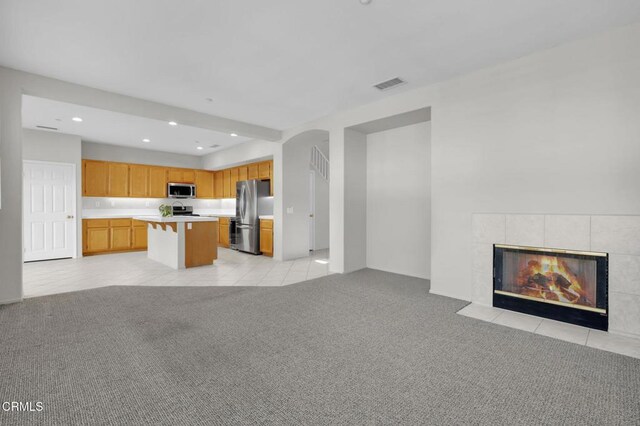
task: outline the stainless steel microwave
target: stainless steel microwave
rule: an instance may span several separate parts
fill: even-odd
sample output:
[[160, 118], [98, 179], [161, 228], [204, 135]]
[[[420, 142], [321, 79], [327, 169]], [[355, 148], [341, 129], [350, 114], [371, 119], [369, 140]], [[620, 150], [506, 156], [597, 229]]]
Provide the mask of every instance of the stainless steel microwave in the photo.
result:
[[168, 183], [168, 187], [167, 192], [169, 198], [179, 198], [181, 199], [196, 198], [196, 187], [194, 184], [176, 183]]

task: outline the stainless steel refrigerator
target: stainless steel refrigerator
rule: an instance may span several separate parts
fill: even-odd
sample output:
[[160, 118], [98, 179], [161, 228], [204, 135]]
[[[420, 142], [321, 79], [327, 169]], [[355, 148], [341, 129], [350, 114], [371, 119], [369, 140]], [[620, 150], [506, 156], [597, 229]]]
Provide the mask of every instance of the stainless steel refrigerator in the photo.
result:
[[236, 211], [235, 230], [230, 230], [235, 238], [231, 238], [232, 242], [231, 247], [237, 250], [254, 254], [260, 254], [259, 227], [259, 216], [273, 214], [273, 203], [269, 193], [270, 191], [270, 185], [268, 181], [252, 180], [238, 181], [236, 185]]

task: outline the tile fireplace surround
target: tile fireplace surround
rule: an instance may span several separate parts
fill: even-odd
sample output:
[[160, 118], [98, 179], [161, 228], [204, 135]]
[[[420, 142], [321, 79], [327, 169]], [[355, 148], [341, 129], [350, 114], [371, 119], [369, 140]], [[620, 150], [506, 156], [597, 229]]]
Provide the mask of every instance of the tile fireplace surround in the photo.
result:
[[472, 300], [474, 305], [492, 306], [493, 280], [493, 244], [503, 244], [584, 251], [609, 252], [609, 332], [640, 339], [640, 216], [539, 215], [511, 214], [472, 214], [472, 221], [472, 283], [473, 287]]

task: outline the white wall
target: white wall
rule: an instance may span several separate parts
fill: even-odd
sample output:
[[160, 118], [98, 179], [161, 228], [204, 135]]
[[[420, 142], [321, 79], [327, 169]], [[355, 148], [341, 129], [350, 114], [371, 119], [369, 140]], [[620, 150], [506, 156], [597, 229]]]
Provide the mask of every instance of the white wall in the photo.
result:
[[366, 190], [367, 186], [367, 137], [362, 133], [349, 129], [344, 129], [344, 136], [344, 265], [344, 272], [350, 272], [366, 267], [367, 214]]
[[81, 140], [79, 136], [51, 132], [23, 129], [23, 160], [31, 160], [74, 164], [76, 168], [76, 218], [77, 226], [76, 233], [77, 237], [76, 256], [81, 258], [82, 254], [82, 174], [81, 151]]
[[21, 87], [4, 69], [0, 67], [0, 186], [1, 206], [0, 215], [0, 303], [8, 303], [21, 300], [22, 292], [23, 241], [22, 236], [22, 150]]
[[367, 267], [426, 279], [430, 278], [430, 171], [429, 149], [430, 143], [430, 123], [420, 123], [367, 135], [367, 209], [366, 213], [367, 231]]
[[179, 154], [127, 147], [93, 142], [82, 141], [82, 158], [96, 160], [133, 163], [138, 164], [156, 165], [172, 167], [179, 167], [199, 169], [203, 168], [203, 157], [183, 154]]

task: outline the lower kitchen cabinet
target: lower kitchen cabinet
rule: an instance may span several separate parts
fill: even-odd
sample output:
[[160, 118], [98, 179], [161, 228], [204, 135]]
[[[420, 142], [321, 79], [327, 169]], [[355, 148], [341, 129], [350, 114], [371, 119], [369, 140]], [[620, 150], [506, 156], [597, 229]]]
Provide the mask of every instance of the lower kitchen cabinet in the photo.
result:
[[219, 238], [218, 242], [219, 246], [230, 248], [229, 227], [229, 218], [223, 217], [218, 218], [219, 227], [218, 238]]
[[147, 222], [132, 220], [132, 248], [138, 250], [142, 250], [147, 248], [147, 238], [148, 226]]
[[263, 255], [273, 257], [273, 220], [269, 219], [260, 219], [260, 250]]
[[145, 223], [129, 219], [83, 219], [83, 254], [87, 255], [104, 253], [143, 250], [147, 248], [147, 227]]

